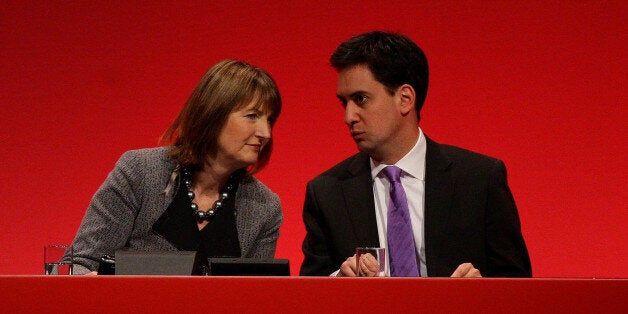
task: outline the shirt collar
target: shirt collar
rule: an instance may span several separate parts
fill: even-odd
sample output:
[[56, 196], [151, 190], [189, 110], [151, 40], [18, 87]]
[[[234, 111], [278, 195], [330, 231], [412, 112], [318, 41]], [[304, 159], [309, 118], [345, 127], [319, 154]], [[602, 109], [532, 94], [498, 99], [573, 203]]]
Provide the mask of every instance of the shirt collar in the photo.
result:
[[[396, 163], [394, 165], [400, 168], [402, 172], [415, 178], [423, 181], [425, 177], [426, 141], [425, 137], [421, 129], [419, 127], [419, 134], [417, 142], [409, 152]], [[373, 179], [378, 176], [383, 168], [390, 165], [388, 165], [377, 162], [370, 157], [371, 173]]]

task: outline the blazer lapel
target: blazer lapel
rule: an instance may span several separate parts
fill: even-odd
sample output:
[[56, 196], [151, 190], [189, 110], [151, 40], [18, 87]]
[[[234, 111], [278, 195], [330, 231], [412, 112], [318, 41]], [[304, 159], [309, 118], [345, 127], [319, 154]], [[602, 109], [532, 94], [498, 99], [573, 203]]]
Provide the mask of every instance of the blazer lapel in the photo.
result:
[[377, 228], [373, 195], [372, 179], [370, 169], [369, 157], [365, 154], [359, 153], [347, 169], [349, 174], [342, 182], [342, 192], [345, 201], [344, 205], [358, 245], [361, 246], [379, 246], [379, 238]]
[[440, 265], [438, 259], [442, 252], [435, 251], [435, 248], [447, 247], [447, 231], [450, 222], [451, 208], [454, 195], [453, 180], [449, 171], [452, 162], [442, 153], [438, 144], [427, 138], [427, 144], [426, 157], [425, 212], [424, 231], [426, 256], [428, 272], [432, 276], [437, 276], [441, 275], [438, 270], [445, 265]]
[[255, 215], [260, 215], [263, 210], [263, 205], [258, 202], [257, 200], [250, 197], [251, 192], [248, 188], [247, 183], [244, 179], [239, 182], [235, 203], [236, 208], [244, 208], [247, 210], [241, 210], [237, 211], [236, 220], [236, 224], [238, 232], [238, 236], [240, 245], [241, 255], [243, 257], [248, 255], [252, 245], [255, 241], [258, 232], [260, 219]]

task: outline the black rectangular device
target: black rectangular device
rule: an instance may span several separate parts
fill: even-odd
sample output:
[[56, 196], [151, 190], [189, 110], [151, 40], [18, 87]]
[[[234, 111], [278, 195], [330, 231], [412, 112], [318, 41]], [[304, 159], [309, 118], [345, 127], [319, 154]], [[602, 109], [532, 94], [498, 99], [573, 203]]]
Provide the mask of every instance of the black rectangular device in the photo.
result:
[[290, 276], [289, 261], [288, 259], [270, 259], [248, 258], [208, 258], [208, 275], [213, 276]]
[[203, 275], [196, 252], [194, 251], [141, 251], [117, 250], [115, 253], [115, 275], [145, 275], [176, 276]]

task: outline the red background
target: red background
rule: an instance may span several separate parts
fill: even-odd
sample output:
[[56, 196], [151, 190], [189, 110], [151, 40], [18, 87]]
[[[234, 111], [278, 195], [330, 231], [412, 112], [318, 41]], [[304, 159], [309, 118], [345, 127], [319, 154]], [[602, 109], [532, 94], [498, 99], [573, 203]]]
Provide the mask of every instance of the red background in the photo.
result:
[[281, 196], [285, 216], [276, 256], [290, 259], [294, 275], [303, 258], [299, 247], [304, 236], [301, 212], [306, 181], [357, 151], [342, 121], [342, 109], [335, 97], [336, 74], [327, 61], [337, 44], [358, 33], [376, 29], [399, 31], [408, 35], [424, 49], [432, 66], [430, 87], [420, 126], [433, 139], [501, 158], [508, 167], [510, 186], [517, 201], [535, 277], [628, 277], [626, 182], [626, 21], [628, 6], [625, 1], [498, 1], [494, 3], [475, 1], [326, 1], [311, 3], [244, 1], [233, 2], [181, 1], [142, 5], [119, 1], [3, 1], [0, 5], [0, 136], [2, 140], [0, 183], [0, 274], [42, 274], [42, 246], [47, 243], [71, 242], [91, 197], [125, 150], [155, 146], [159, 137], [171, 122], [204, 72], [217, 61], [227, 58], [240, 58], [268, 70], [278, 83], [285, 107], [273, 133], [277, 146], [270, 164], [257, 176]]

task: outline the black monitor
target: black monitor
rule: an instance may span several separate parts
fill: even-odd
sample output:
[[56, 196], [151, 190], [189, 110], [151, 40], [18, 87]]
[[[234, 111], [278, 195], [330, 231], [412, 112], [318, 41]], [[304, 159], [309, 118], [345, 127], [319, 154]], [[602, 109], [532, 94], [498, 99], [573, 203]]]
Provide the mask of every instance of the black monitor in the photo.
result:
[[248, 258], [208, 258], [208, 274], [211, 276], [290, 276], [289, 261], [288, 259], [270, 259]]
[[115, 254], [115, 275], [142, 275], [179, 276], [202, 275], [196, 251], [144, 251], [117, 250]]

